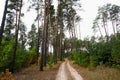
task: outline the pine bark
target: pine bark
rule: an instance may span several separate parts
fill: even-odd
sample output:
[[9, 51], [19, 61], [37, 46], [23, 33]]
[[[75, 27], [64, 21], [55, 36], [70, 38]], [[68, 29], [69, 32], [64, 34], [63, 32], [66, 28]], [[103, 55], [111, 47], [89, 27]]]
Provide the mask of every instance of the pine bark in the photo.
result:
[[1, 45], [3, 35], [5, 23], [6, 17], [7, 12], [8, 0], [6, 0], [5, 5], [5, 6], [3, 14], [2, 22], [0, 28], [0, 43]]
[[[16, 1], [17, 6], [16, 13], [16, 23], [15, 36], [15, 40], [14, 51], [13, 56], [12, 67], [12, 71], [14, 74], [15, 69], [16, 55], [17, 48], [18, 40], [19, 27], [20, 19], [21, 12], [22, 4], [22, 0], [20, 2], [20, 8], [18, 6], [18, 1]], [[19, 12], [18, 9], [18, 7], [19, 8]]]
[[42, 38], [42, 47], [41, 51], [42, 49], [41, 54], [40, 67], [40, 71], [43, 71], [44, 63], [45, 56], [46, 50], [46, 35], [47, 21], [47, 17], [46, 10], [47, 12], [46, 6], [47, 8], [46, 0], [44, 2], [45, 7], [44, 5], [44, 24]]
[[38, 18], [38, 36], [37, 45], [36, 58], [36, 62], [38, 63], [39, 50], [40, 40], [40, 34], [39, 21], [39, 16], [40, 18], [39, 13], [40, 13], [39, 10], [39, 0], [38, 1], [38, 8], [37, 12]]

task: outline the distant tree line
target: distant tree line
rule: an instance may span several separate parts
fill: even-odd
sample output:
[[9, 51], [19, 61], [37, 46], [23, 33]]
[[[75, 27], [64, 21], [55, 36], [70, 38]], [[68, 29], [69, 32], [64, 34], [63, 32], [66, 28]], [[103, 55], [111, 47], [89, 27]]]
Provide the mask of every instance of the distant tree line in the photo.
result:
[[[97, 36], [95, 35], [90, 38], [92, 39], [87, 38], [83, 40], [79, 40], [75, 39], [74, 42], [74, 48], [75, 48], [70, 57], [74, 62], [75, 63], [85, 67], [89, 67], [89, 69], [94, 69], [99, 66], [107, 66], [111, 67], [118, 68], [120, 69], [120, 29], [119, 31], [120, 25], [120, 6], [110, 4], [106, 4], [101, 7], [99, 7], [98, 11], [98, 15], [94, 21], [93, 26], [93, 31], [97, 32], [95, 33], [99, 32], [100, 36], [95, 37]], [[108, 29], [110, 29], [110, 26], [112, 26], [113, 34], [110, 34]], [[105, 32], [105, 35], [102, 33]], [[112, 25], [108, 25], [108, 24], [112, 23], [110, 24]], [[103, 31], [102, 29], [103, 27]]]

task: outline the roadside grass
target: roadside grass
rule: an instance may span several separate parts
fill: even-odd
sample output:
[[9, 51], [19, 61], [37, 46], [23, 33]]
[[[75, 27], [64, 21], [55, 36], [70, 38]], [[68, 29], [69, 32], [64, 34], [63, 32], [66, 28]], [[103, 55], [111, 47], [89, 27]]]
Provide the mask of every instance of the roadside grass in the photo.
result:
[[94, 70], [91, 71], [87, 68], [81, 67], [75, 64], [72, 64], [72, 65], [78, 72], [83, 78], [85, 80], [120, 80], [120, 70], [112, 68], [106, 67], [99, 67]]
[[55, 64], [50, 68], [48, 66], [44, 67], [44, 71], [39, 71], [39, 65], [34, 64], [30, 66], [27, 68], [25, 68], [18, 72], [15, 72], [13, 75], [15, 80], [55, 80], [57, 73], [59, 69], [59, 67], [62, 62], [57, 62], [59, 63]]

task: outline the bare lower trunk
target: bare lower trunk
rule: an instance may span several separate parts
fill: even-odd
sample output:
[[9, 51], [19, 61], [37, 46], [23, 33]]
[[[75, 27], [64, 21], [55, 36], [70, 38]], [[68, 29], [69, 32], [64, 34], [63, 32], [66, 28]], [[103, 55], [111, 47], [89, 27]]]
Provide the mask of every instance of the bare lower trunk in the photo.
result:
[[53, 27], [54, 35], [55, 37], [53, 39], [53, 52], [54, 62], [56, 65], [57, 61], [57, 36], [58, 32], [56, 26]]
[[60, 29], [60, 59], [62, 62], [62, 40], [63, 36], [62, 33], [63, 35], [62, 26]]
[[42, 47], [41, 51], [42, 49], [41, 54], [40, 67], [40, 71], [43, 71], [43, 66], [47, 63], [45, 62], [46, 54], [47, 42], [46, 44], [47, 40], [47, 8], [46, 10], [47, 6], [47, 0], [45, 0], [44, 3], [45, 4], [44, 9], [44, 24], [42, 38]]

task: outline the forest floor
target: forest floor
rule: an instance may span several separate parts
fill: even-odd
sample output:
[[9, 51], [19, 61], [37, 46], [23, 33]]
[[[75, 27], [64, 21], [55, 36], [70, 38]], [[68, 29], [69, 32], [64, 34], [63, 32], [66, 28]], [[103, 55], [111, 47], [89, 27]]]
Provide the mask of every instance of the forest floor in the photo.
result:
[[[91, 71], [87, 68], [81, 67], [78, 65], [74, 64], [73, 65], [71, 61], [66, 60], [62, 62], [59, 62], [50, 69], [48, 68], [44, 68], [44, 71], [39, 71], [39, 66], [38, 66], [35, 64], [27, 68], [20, 70], [22, 71], [16, 72], [13, 74], [14, 78], [14, 80], [82, 80], [83, 77], [83, 80], [120, 80], [120, 70], [112, 68], [104, 67], [100, 68], [96, 68], [96, 69]], [[76, 74], [76, 78], [75, 76]], [[82, 79], [81, 77], [82, 75]]]
[[68, 60], [66, 59], [65, 61], [61, 62], [59, 62], [50, 69], [48, 68], [44, 68], [44, 71], [39, 71], [39, 66], [38, 66], [35, 64], [27, 68], [20, 70], [22, 71], [16, 72], [13, 74], [15, 80], [83, 80], [81, 76], [77, 73], [75, 69], [72, 69], [74, 68], [70, 65]]
[[46, 68], [48, 67], [44, 68], [44, 71], [39, 71], [39, 66], [35, 64], [30, 66], [30, 67], [23, 69], [18, 72], [16, 72], [13, 74], [14, 78], [14, 80], [55, 80], [57, 72], [58, 72], [60, 64], [62, 63], [60, 62], [59, 62], [51, 68]]

